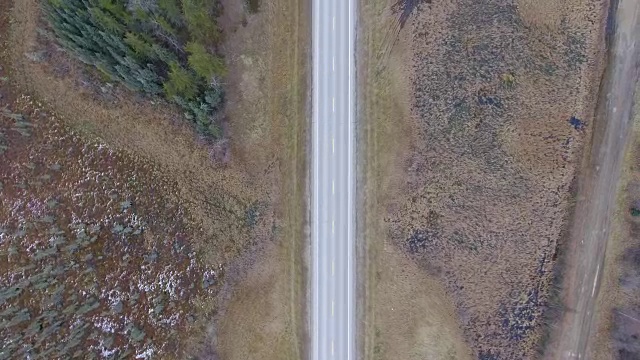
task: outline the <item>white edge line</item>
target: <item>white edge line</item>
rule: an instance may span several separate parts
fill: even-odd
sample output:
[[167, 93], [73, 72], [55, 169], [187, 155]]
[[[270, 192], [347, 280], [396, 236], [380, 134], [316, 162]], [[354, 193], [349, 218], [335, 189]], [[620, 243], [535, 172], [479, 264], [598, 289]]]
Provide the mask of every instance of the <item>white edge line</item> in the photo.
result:
[[347, 234], [348, 238], [347, 271], [348, 276], [347, 283], [348, 287], [347, 292], [347, 299], [348, 303], [347, 308], [347, 360], [351, 359], [352, 344], [351, 325], [351, 301], [352, 271], [351, 267], [352, 247], [353, 239], [351, 235], [352, 205], [351, 199], [353, 195], [352, 190], [351, 170], [352, 166], [351, 160], [352, 146], [351, 131], [352, 125], [352, 92], [351, 87], [353, 59], [352, 20], [352, 4], [353, 0], [348, 0], [348, 27], [349, 39], [348, 54], [349, 58], [348, 65], [348, 116], [348, 184], [349, 188], [348, 203], [348, 211]]
[[[319, 264], [317, 260], [319, 252], [319, 237], [318, 233], [319, 219], [318, 193], [319, 185], [318, 181], [319, 161], [317, 156], [312, 153], [315, 163], [315, 172], [314, 176], [315, 188], [315, 208], [316, 206], [314, 230], [315, 240], [315, 256], [312, 256], [312, 261], [315, 261], [315, 280], [316, 284], [315, 291], [315, 319], [312, 321], [313, 331], [312, 351], [314, 360], [318, 360], [319, 340], [319, 333], [318, 329], [319, 319], [319, 307], [317, 306], [319, 302]], [[312, 91], [314, 92], [313, 110], [314, 140], [315, 144], [314, 148], [314, 152], [319, 152], [318, 146], [319, 126], [318, 115], [319, 71], [318, 67], [319, 59], [319, 22], [317, 17], [319, 16], [319, 1], [316, 1], [316, 16], [311, 18], [315, 20], [315, 35], [313, 40], [315, 44], [314, 48], [315, 52], [312, 63], [315, 68], [315, 77], [313, 83], [313, 87]]]

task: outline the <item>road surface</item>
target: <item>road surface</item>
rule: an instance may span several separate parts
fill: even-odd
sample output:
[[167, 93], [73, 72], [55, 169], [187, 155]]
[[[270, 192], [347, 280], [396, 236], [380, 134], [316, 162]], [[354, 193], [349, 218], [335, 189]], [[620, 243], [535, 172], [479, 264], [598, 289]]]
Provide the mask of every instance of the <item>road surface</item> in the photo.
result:
[[355, 0], [313, 0], [313, 31], [312, 35], [313, 49], [313, 67], [312, 172], [312, 195], [311, 204], [312, 234], [312, 285], [311, 334], [312, 338], [311, 359], [316, 360], [332, 359], [347, 360], [355, 359], [355, 339], [354, 232], [354, 193], [355, 185], [354, 162], [354, 90], [355, 80], [354, 62]]
[[[547, 353], [546, 359], [589, 359], [589, 346], [600, 278], [603, 273], [603, 267], [606, 243], [610, 235], [612, 215], [616, 205], [616, 197], [626, 143], [631, 129], [631, 119], [634, 91], [638, 77], [638, 61], [640, 45], [640, 2], [636, 0], [619, 0], [619, 6], [614, 9], [609, 24], [615, 24], [609, 56], [609, 60], [603, 81], [597, 112], [592, 146], [578, 195], [571, 238], [570, 258], [565, 271], [565, 285], [564, 304], [566, 309], [557, 331], [556, 342]], [[613, 7], [618, 1], [611, 1]]]

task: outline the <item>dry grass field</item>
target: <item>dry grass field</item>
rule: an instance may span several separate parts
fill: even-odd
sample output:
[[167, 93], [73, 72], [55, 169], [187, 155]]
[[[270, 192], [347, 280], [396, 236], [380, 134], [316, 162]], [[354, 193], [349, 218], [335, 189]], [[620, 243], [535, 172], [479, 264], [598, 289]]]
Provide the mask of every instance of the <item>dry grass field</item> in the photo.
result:
[[[366, 233], [360, 246], [369, 280], [364, 283], [365, 359], [410, 358], [421, 347], [416, 344], [408, 350], [384, 340], [402, 324], [402, 331], [416, 330], [406, 338], [417, 338], [422, 327], [410, 324], [436, 322], [426, 314], [411, 317], [410, 313], [391, 315], [389, 302], [406, 309], [418, 293], [440, 303], [452, 302], [455, 306], [454, 316], [443, 309], [440, 328], [464, 340], [457, 353], [480, 359], [523, 359], [537, 357], [546, 328], [544, 315], [550, 308], [553, 274], [563, 237], [568, 227], [576, 174], [585, 146], [589, 145], [603, 55], [603, 37], [606, 3], [579, 0], [563, 2], [555, 1], [451, 0], [416, 2], [404, 27], [400, 31], [392, 1], [362, 2], [361, 17], [378, 19], [362, 23], [363, 99], [359, 117], [363, 123], [363, 159], [366, 213], [361, 221]], [[410, 295], [384, 298], [393, 288], [384, 279], [394, 260], [383, 249], [390, 246], [408, 256], [420, 271], [413, 274], [416, 287]], [[425, 337], [420, 344], [431, 348], [432, 359], [463, 358], [463, 355], [450, 355], [451, 348], [436, 338]], [[387, 321], [401, 315], [405, 322]], [[425, 285], [437, 280], [441, 287]]]
[[[203, 358], [244, 359], [298, 359], [303, 351], [304, 257], [305, 152], [306, 52], [306, 10], [299, 1], [285, 0], [268, 3], [224, 1], [225, 12], [220, 22], [225, 34], [223, 49], [230, 73], [226, 79], [227, 103], [223, 125], [226, 139], [212, 144], [200, 138], [179, 119], [180, 115], [169, 105], [142, 98], [116, 84], [106, 82], [90, 69], [71, 58], [47, 37], [36, 0], [26, 0], [4, 5], [2, 36], [4, 41], [2, 81], [12, 95], [27, 94], [71, 131], [79, 149], [98, 143], [123, 157], [135, 159], [153, 170], [138, 185], [139, 191], [152, 189], [164, 179], [170, 184], [154, 192], [143, 191], [132, 207], [142, 213], [156, 214], [153, 205], [168, 209], [159, 216], [167, 223], [167, 232], [142, 232], [145, 246], [134, 254], [142, 260], [146, 250], [171, 251], [160, 247], [173, 235], [171, 225], [192, 236], [179, 237], [198, 257], [197, 271], [187, 275], [180, 267], [173, 271], [189, 281], [210, 269], [215, 270], [215, 286], [202, 290], [197, 287], [202, 280], [194, 281], [195, 290], [186, 292], [185, 309], [195, 314], [178, 343], [171, 343], [177, 350], [155, 353], [160, 357], [183, 358], [183, 348]], [[146, 328], [154, 321], [152, 312], [148, 319], [141, 315], [140, 324], [147, 336], [159, 342], [175, 338], [175, 334]], [[87, 204], [70, 202], [66, 206], [81, 212]], [[128, 199], [119, 199], [112, 206], [104, 211], [117, 211], [119, 203]], [[105, 279], [93, 277], [102, 286]], [[122, 254], [104, 253], [105, 258]], [[159, 266], [167, 259], [159, 255]]]
[[388, 227], [381, 218], [386, 209], [393, 206], [392, 200], [400, 194], [403, 169], [403, 158], [409, 152], [413, 139], [412, 129], [406, 120], [409, 116], [410, 84], [406, 80], [409, 75], [402, 65], [407, 63], [407, 42], [401, 39], [388, 57], [382, 56], [388, 47], [387, 35], [381, 28], [391, 28], [393, 16], [389, 13], [389, 2], [385, 0], [361, 2], [360, 25], [361, 39], [358, 65], [361, 90], [359, 100], [359, 118], [361, 129], [359, 143], [360, 155], [358, 159], [361, 177], [357, 184], [364, 190], [359, 207], [364, 211], [357, 224], [361, 230], [358, 249], [360, 261], [358, 270], [360, 289], [364, 295], [359, 299], [361, 324], [360, 332], [361, 338], [360, 348], [365, 359], [470, 359], [471, 352], [464, 342], [464, 338], [458, 323], [455, 309], [443, 286], [424, 272], [421, 267], [386, 236]]

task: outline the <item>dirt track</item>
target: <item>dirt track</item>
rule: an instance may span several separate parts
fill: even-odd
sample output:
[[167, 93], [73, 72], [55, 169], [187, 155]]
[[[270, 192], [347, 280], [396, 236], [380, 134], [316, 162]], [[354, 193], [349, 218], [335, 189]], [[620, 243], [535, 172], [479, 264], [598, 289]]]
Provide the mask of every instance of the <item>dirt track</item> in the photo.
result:
[[611, 10], [606, 32], [610, 38], [607, 68], [602, 81], [591, 148], [584, 163], [568, 251], [568, 263], [565, 273], [563, 303], [565, 311], [556, 331], [556, 339], [547, 350], [546, 359], [587, 359], [588, 341], [592, 326], [594, 313], [607, 240], [610, 234], [610, 226], [624, 153], [631, 127], [631, 113], [636, 82], [638, 78], [640, 21], [640, 2], [632, 0], [612, 0], [612, 6], [618, 7]]

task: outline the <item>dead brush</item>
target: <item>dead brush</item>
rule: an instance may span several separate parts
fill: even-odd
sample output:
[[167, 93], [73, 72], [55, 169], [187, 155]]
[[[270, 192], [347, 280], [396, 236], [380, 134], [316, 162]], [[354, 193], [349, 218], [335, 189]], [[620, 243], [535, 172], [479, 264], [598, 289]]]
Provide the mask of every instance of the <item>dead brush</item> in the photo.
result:
[[403, 28], [409, 18], [416, 8], [420, 5], [424, 3], [430, 4], [432, 0], [398, 0], [392, 7], [392, 12], [398, 16], [397, 21], [399, 29]]
[[394, 16], [394, 19], [388, 32], [383, 42], [383, 52], [382, 57], [383, 63], [388, 57], [398, 38], [399, 33], [418, 6], [425, 3], [430, 4], [433, 0], [399, 0], [391, 6], [391, 12]]

